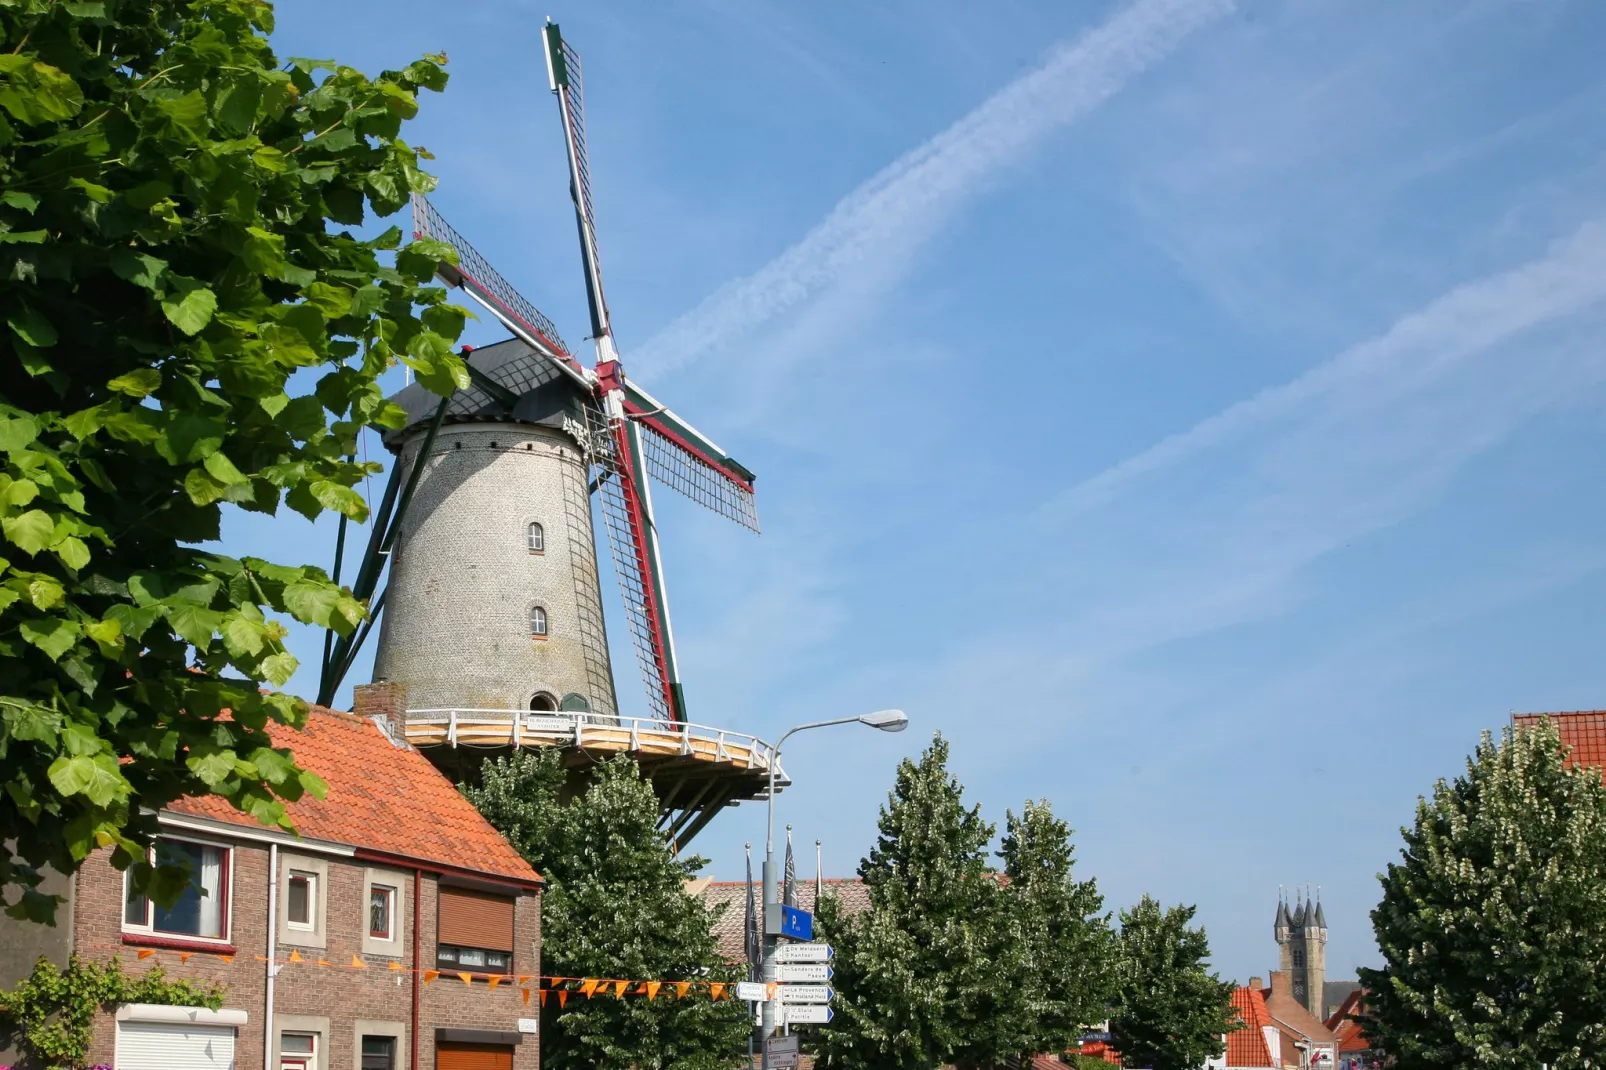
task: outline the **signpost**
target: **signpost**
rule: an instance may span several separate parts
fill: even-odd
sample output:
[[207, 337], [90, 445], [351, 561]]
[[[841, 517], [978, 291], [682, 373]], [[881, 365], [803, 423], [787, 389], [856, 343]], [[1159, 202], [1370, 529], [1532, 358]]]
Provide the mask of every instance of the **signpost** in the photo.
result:
[[777, 1008], [777, 1019], [788, 1026], [804, 1024], [823, 1024], [831, 1021], [834, 1013], [827, 1004], [788, 1004]]
[[780, 910], [781, 915], [778, 935], [801, 941], [811, 941], [813, 936], [813, 918], [811, 913], [787, 906], [781, 905]]
[[833, 968], [822, 963], [800, 963], [794, 964], [782, 963], [777, 968], [777, 980], [781, 982], [802, 982], [821, 983], [831, 980], [834, 974]]
[[761, 1001], [773, 998], [774, 991], [778, 986], [772, 982], [737, 982], [736, 987], [736, 998], [745, 1001]]
[[765, 1041], [767, 1055], [770, 1066], [784, 1070], [789, 1070], [798, 1066], [800, 1053], [798, 1036], [774, 1036]]
[[778, 994], [782, 1004], [823, 1004], [831, 1002], [834, 995], [833, 989], [825, 985], [796, 984], [778, 985]]
[[797, 943], [780, 945], [776, 950], [776, 960], [780, 963], [808, 963], [829, 962], [834, 956], [834, 949], [830, 944], [817, 943]]

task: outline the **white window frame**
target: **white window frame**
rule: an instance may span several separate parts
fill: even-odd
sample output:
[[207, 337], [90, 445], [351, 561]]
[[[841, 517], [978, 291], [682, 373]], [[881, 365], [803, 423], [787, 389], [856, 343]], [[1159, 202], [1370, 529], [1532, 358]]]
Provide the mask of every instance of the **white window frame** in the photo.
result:
[[[396, 938], [396, 904], [400, 889], [394, 886], [377, 882], [373, 882], [368, 885], [368, 901], [365, 919], [368, 939], [392, 943]], [[386, 920], [385, 931], [383, 935], [375, 933], [372, 926], [373, 910], [373, 900], [375, 893], [381, 891], [386, 892]]]
[[[278, 1046], [279, 1050], [278, 1062], [280, 1066], [275, 1070], [283, 1070], [286, 1062], [292, 1059], [299, 1063], [307, 1070], [316, 1070], [320, 1065], [320, 1036], [318, 1032], [300, 1029], [281, 1029]], [[307, 1037], [312, 1043], [310, 1052], [285, 1052], [283, 1046], [285, 1036]]]
[[544, 525], [537, 521], [530, 521], [526, 527], [526, 533], [527, 551], [531, 554], [543, 554], [546, 550]]
[[548, 614], [544, 606], [536, 605], [531, 607], [529, 615], [529, 622], [531, 638], [539, 640], [548, 638], [550, 631], [550, 623]]
[[[219, 912], [220, 936], [215, 937], [159, 930], [154, 927], [155, 903], [149, 897], [143, 895], [145, 920], [143, 924], [128, 922], [127, 917], [130, 875], [125, 871], [123, 882], [123, 897], [119, 905], [120, 932], [133, 936], [161, 940], [172, 940], [225, 947], [231, 945], [233, 897], [232, 884], [235, 867], [235, 848], [232, 844], [188, 835], [175, 836], [163, 833], [156, 840], [214, 848], [222, 854], [219, 893], [222, 901]], [[155, 845], [147, 851], [147, 862], [155, 865]]]
[[[286, 917], [285, 924], [287, 929], [302, 932], [316, 932], [318, 928], [319, 902], [319, 873], [298, 869], [290, 869], [287, 874], [286, 883]], [[306, 921], [297, 921], [289, 916], [289, 887], [298, 879], [304, 879], [307, 883], [308, 917]]]
[[[407, 911], [411, 909], [407, 890], [407, 874], [401, 871], [369, 867], [362, 870], [362, 911], [359, 923], [362, 950], [364, 954], [400, 958], [406, 955], [406, 946], [403, 936], [409, 923]], [[369, 927], [372, 891], [375, 887], [390, 888], [390, 936], [386, 938], [372, 937]]]

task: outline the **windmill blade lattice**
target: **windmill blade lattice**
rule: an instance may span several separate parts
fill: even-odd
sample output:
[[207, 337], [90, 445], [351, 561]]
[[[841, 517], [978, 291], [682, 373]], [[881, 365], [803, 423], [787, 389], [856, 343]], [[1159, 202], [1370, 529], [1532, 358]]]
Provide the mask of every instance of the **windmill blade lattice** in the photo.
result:
[[751, 484], [740, 484], [702, 459], [652, 423], [643, 421], [639, 424], [647, 433], [642, 436], [648, 472], [653, 478], [703, 506], [756, 532], [760, 530], [755, 497]]

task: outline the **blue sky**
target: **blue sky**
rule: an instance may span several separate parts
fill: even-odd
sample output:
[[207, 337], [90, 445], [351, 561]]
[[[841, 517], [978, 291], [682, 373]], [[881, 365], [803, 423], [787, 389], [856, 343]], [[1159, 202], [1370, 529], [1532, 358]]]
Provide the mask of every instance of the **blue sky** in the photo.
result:
[[[1606, 590], [1600, 485], [1606, 313], [1606, 78], [1597, 62], [1606, 9], [1597, 3], [1146, 0], [1135, 4], [915, 3], [785, 5], [724, 0], [539, 8], [522, 2], [280, 1], [276, 48], [377, 70], [444, 48], [452, 85], [426, 104], [409, 137], [437, 154], [438, 207], [577, 344], [587, 331], [555, 106], [546, 89], [537, 28], [550, 13], [585, 59], [588, 126], [603, 262], [619, 344], [629, 371], [759, 473], [762, 538], [659, 494], [675, 627], [694, 720], [772, 737], [793, 723], [897, 705], [915, 722], [903, 737], [850, 729], [795, 737], [780, 815], [843, 876], [869, 846], [896, 760], [944, 732], [957, 774], [991, 818], [1043, 796], [1076, 827], [1080, 865], [1119, 907], [1145, 893], [1198, 904], [1223, 974], [1243, 979], [1275, 965], [1270, 926], [1279, 884], [1321, 884], [1330, 926], [1329, 977], [1376, 962], [1367, 916], [1416, 798], [1514, 710], [1596, 708], [1606, 698], [1598, 610]], [[231, 520], [231, 549], [326, 562], [333, 525]], [[729, 810], [696, 843], [721, 879], [740, 877], [742, 840], [762, 840], [762, 809]], [[616, 676], [629, 711], [638, 679], [628, 650], [616, 649]]]

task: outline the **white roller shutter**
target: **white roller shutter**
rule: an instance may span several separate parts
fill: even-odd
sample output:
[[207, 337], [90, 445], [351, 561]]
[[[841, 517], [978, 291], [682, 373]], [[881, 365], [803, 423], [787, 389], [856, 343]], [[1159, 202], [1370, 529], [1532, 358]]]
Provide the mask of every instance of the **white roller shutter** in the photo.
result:
[[234, 1070], [236, 1029], [231, 1026], [202, 1025], [186, 1023], [137, 1021], [120, 1021], [117, 1025], [117, 1051], [115, 1070]]

